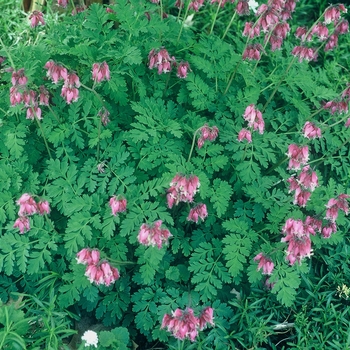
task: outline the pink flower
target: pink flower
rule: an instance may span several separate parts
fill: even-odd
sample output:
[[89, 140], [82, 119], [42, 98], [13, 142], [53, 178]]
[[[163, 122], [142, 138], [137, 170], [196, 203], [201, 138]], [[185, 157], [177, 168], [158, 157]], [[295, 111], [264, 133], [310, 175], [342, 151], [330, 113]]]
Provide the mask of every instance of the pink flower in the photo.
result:
[[35, 12], [34, 10], [30, 16], [29, 15], [29, 19], [31, 22], [31, 26], [32, 28], [36, 27], [40, 22], [43, 25], [45, 25], [45, 22], [43, 17], [43, 13], [35, 10]]
[[188, 221], [192, 221], [196, 223], [198, 223], [199, 218], [203, 220], [208, 216], [207, 209], [206, 205], [202, 203], [198, 204], [198, 205], [191, 209], [187, 218]]
[[327, 209], [325, 220], [326, 218], [334, 223], [338, 216], [338, 210], [342, 210], [347, 215], [349, 211], [349, 208], [347, 200], [350, 196], [346, 194], [341, 194], [335, 199], [336, 198], [331, 198], [326, 205]]
[[163, 243], [166, 244], [168, 243], [168, 239], [172, 236], [168, 229], [161, 229], [162, 222], [163, 221], [159, 220], [152, 225], [142, 224], [142, 225], [139, 232], [138, 239], [139, 243], [144, 245], [147, 246], [157, 246], [160, 250], [162, 247]]
[[24, 216], [20, 216], [15, 222], [13, 226], [15, 228], [19, 228], [21, 234], [23, 234], [25, 232], [30, 230], [30, 223], [29, 218]]
[[110, 199], [109, 204], [110, 208], [111, 206], [112, 211], [112, 215], [116, 216], [118, 212], [125, 212], [126, 210], [126, 208], [127, 202], [125, 198], [122, 198], [118, 199], [118, 197], [114, 196]]
[[335, 33], [333, 33], [329, 38], [324, 48], [324, 52], [332, 50], [336, 47], [337, 47], [338, 43], [338, 35]]
[[237, 4], [236, 9], [237, 14], [241, 16], [244, 15], [248, 15], [250, 14], [249, 3], [248, 5], [248, 0], [238, 0]]
[[260, 35], [260, 27], [257, 25], [255, 25], [255, 27], [253, 22], [246, 22], [245, 25], [242, 35], [245, 36], [246, 36], [252, 39], [252, 38], [257, 37]]
[[207, 323], [211, 324], [213, 326], [215, 325], [213, 319], [214, 319], [213, 315], [214, 309], [210, 307], [206, 307], [202, 312], [199, 318], [199, 329], [202, 330], [206, 327]]
[[313, 139], [317, 137], [320, 138], [321, 138], [321, 129], [315, 126], [316, 125], [308, 121], [304, 124], [303, 131], [304, 137], [305, 137], [309, 139]]
[[182, 61], [178, 66], [177, 72], [177, 76], [180, 78], [186, 78], [187, 76], [188, 71], [190, 71], [190, 67], [188, 62], [184, 62]]
[[254, 129], [255, 130], [259, 130], [259, 134], [263, 134], [265, 125], [263, 120], [262, 113], [257, 109], [256, 109], [254, 104], [250, 104], [246, 109], [244, 115], [243, 113], [243, 118], [248, 122], [248, 126]]
[[318, 231], [321, 232], [322, 228], [322, 220], [317, 219], [313, 217], [307, 216], [305, 220], [305, 224], [306, 226], [310, 226], [313, 230], [314, 232]]
[[104, 107], [103, 107], [99, 110], [98, 114], [101, 118], [102, 124], [105, 126], [107, 126], [110, 121], [109, 116], [110, 114], [108, 110]]
[[40, 87], [39, 103], [40, 105], [44, 105], [48, 106], [49, 104], [49, 93], [47, 89], [42, 85]]
[[167, 196], [168, 207], [171, 208], [174, 204], [176, 205], [180, 202], [192, 202], [195, 194], [196, 194], [200, 185], [199, 180], [197, 176], [192, 175], [188, 177], [177, 174], [170, 183], [170, 187], [168, 191]]
[[300, 147], [295, 144], [292, 144], [288, 146], [288, 151], [287, 155], [289, 159], [290, 157], [288, 169], [291, 170], [299, 170], [301, 165], [303, 165], [307, 163], [309, 158], [308, 150], [308, 146]]
[[108, 286], [118, 280], [120, 276], [119, 273], [118, 269], [115, 268], [111, 266], [108, 262], [105, 261], [101, 263], [100, 267], [103, 273], [103, 284], [107, 286]]
[[194, 316], [194, 312], [191, 308], [187, 308], [184, 310], [177, 309], [171, 314], [165, 314], [163, 318], [161, 328], [167, 327], [167, 330], [172, 333], [175, 338], [182, 340], [189, 339], [193, 342], [198, 334], [198, 330], [200, 322], [198, 318]]
[[104, 80], [110, 80], [110, 72], [108, 64], [105, 61], [101, 63], [95, 63], [93, 64], [92, 75], [92, 79], [96, 82], [98, 83]]
[[76, 88], [63, 86], [61, 92], [61, 96], [66, 100], [67, 104], [70, 104], [71, 102], [75, 102], [78, 100], [79, 96], [79, 90]]
[[17, 86], [18, 85], [23, 86], [27, 84], [28, 79], [25, 75], [24, 72], [24, 68], [22, 68], [17, 71], [13, 71], [11, 81], [13, 86]]
[[295, 46], [292, 51], [291, 54], [297, 57], [299, 57], [299, 62], [302, 62], [303, 60], [310, 61], [316, 61], [318, 56], [317, 50], [314, 48], [310, 48], [303, 46]]
[[264, 50], [261, 44], [248, 44], [246, 47], [245, 51], [243, 53], [243, 57], [242, 55], [243, 60], [247, 59], [252, 60], [260, 60], [262, 50], [263, 52]]
[[196, 12], [198, 12], [201, 7], [203, 6], [204, 0], [192, 0], [190, 3], [188, 8], [191, 9], [192, 9]]
[[322, 228], [322, 234], [323, 238], [330, 238], [332, 233], [334, 233], [338, 230], [337, 229], [335, 222], [329, 222], [327, 225]]
[[198, 148], [200, 149], [204, 144], [206, 140], [213, 141], [217, 138], [219, 131], [217, 127], [216, 126], [210, 127], [206, 124], [204, 126], [200, 128], [201, 135], [199, 139], [198, 140]]
[[47, 75], [56, 85], [58, 81], [62, 79], [64, 80], [67, 78], [68, 74], [67, 69], [62, 66], [55, 63], [55, 62], [51, 60], [47, 62], [44, 67], [45, 68], [49, 71], [47, 71]]
[[287, 251], [287, 258], [292, 266], [297, 261], [300, 263], [303, 258], [311, 256], [311, 246], [310, 233], [314, 234], [313, 228], [309, 225], [305, 225], [301, 220], [288, 219], [282, 230], [286, 237], [282, 238], [281, 242], [288, 242], [289, 244]]
[[16, 203], [20, 206], [20, 208], [18, 214], [21, 217], [25, 215], [32, 215], [38, 212], [37, 204], [30, 194], [26, 193], [24, 193], [19, 199]]
[[305, 207], [307, 202], [309, 199], [311, 195], [312, 194], [308, 191], [304, 190], [300, 188], [297, 188], [295, 192], [294, 202], [293, 203], [302, 207]]
[[340, 19], [341, 13], [342, 12], [347, 12], [346, 7], [345, 9], [344, 5], [340, 4], [341, 5], [336, 5], [328, 7], [325, 12], [324, 19], [325, 24], [336, 23]]
[[17, 86], [12, 86], [10, 89], [10, 102], [12, 106], [14, 106], [22, 102], [23, 98], [22, 93], [18, 90]]
[[299, 181], [299, 182], [303, 187], [312, 191], [318, 186], [318, 178], [316, 172], [312, 171], [312, 170], [309, 165], [304, 167], [298, 177]]
[[349, 24], [347, 20], [341, 20], [337, 25], [335, 29], [335, 33], [338, 34], [346, 34], [349, 30]]
[[251, 132], [245, 129], [243, 129], [239, 132], [238, 137], [238, 141], [240, 142], [244, 140], [245, 138], [250, 144], [252, 141], [252, 139]]
[[175, 61], [175, 58], [170, 56], [167, 50], [166, 49], [162, 49], [158, 50], [152, 49], [150, 52], [148, 57], [149, 61], [149, 67], [150, 69], [157, 68], [158, 70], [158, 74], [166, 73], [171, 71], [171, 62]]
[[26, 119], [29, 119], [34, 120], [34, 118], [37, 118], [38, 120], [42, 120], [41, 112], [41, 108], [36, 105], [37, 106], [29, 107], [27, 108]]
[[258, 266], [258, 270], [263, 269], [263, 270], [262, 274], [267, 275], [271, 275], [274, 268], [274, 264], [271, 259], [267, 258], [263, 253], [259, 253], [256, 257], [255, 255], [254, 261], [258, 261], [259, 262]]
[[68, 0], [57, 0], [58, 7], [59, 6], [66, 8], [68, 3]]
[[41, 201], [37, 203], [37, 208], [40, 215], [47, 214], [51, 213], [50, 212], [50, 207], [48, 201]]
[[96, 265], [99, 263], [100, 258], [100, 254], [99, 250], [95, 249], [91, 250], [90, 248], [85, 248], [83, 249], [77, 253], [77, 263], [81, 264]]

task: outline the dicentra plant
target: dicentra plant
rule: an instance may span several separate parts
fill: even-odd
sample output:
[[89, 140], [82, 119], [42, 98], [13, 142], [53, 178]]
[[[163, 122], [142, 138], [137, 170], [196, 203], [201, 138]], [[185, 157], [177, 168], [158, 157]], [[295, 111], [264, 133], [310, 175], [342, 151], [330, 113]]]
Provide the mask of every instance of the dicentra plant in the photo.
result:
[[[182, 2], [120, 0], [112, 5], [71, 6], [62, 0], [27, 16], [28, 34], [19, 41], [5, 33], [1, 36], [0, 133], [0, 293], [3, 304], [0, 308], [0, 321], [8, 331], [0, 332], [0, 344], [8, 344], [16, 337], [19, 349], [77, 347], [83, 332], [98, 324], [99, 349], [132, 348], [133, 343], [145, 348], [183, 349], [288, 348], [347, 348], [349, 323], [344, 306], [347, 302], [347, 283], [350, 273], [345, 261], [349, 247], [348, 199], [350, 195], [349, 112], [350, 87], [346, 62], [348, 24], [344, 5], [329, 5], [314, 22], [298, 27], [298, 3], [292, 0], [270, 0], [252, 10], [253, 2], [241, 0], [233, 4], [224, 0], [208, 3], [198, 0]], [[66, 7], [66, 15], [56, 16], [57, 6]], [[324, 327], [329, 322], [337, 322], [337, 327]], [[75, 328], [79, 336], [70, 337]]]

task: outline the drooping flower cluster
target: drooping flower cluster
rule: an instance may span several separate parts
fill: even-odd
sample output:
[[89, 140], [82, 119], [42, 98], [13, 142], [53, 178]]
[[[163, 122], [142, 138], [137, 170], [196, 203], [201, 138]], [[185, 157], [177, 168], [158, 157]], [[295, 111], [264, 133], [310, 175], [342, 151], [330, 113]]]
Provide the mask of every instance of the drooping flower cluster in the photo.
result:
[[28, 216], [30, 216], [37, 213], [41, 215], [48, 214], [50, 213], [50, 207], [48, 202], [40, 200], [39, 202], [36, 202], [32, 196], [28, 193], [24, 193], [19, 199], [16, 203], [20, 206], [18, 214], [19, 216], [15, 222], [13, 228], [19, 228], [21, 234], [25, 232], [30, 230], [30, 222]]
[[[12, 106], [22, 103], [24, 103], [24, 105], [27, 109], [26, 118], [31, 119], [37, 118], [38, 120], [42, 120], [41, 114], [41, 110], [38, 106], [38, 101], [37, 94], [34, 90], [29, 90], [27, 86], [28, 78], [25, 76], [23, 68], [15, 72], [11, 67], [8, 71], [12, 72], [12, 76], [11, 81], [13, 86], [10, 89], [10, 102]], [[42, 100], [42, 91], [40, 94], [40, 100]], [[41, 90], [45, 87], [40, 87]]]
[[104, 107], [103, 107], [99, 110], [98, 115], [101, 119], [102, 124], [105, 126], [107, 126], [110, 121], [109, 116], [110, 114], [108, 110]]
[[[313, 27], [309, 29], [305, 27], [298, 27], [296, 30], [295, 36], [301, 40], [301, 45], [293, 48], [292, 53], [295, 56], [299, 58], [299, 62], [305, 60], [309, 61], [317, 59], [318, 53], [317, 49], [305, 44], [308, 42], [312, 42], [314, 38], [316, 38], [321, 41], [327, 41], [324, 47], [324, 51], [333, 50], [338, 44], [338, 36], [347, 33], [349, 25], [346, 20], [341, 19], [341, 13], [347, 11], [343, 4], [338, 5], [332, 5], [327, 8], [324, 15], [324, 22], [317, 22]], [[330, 31], [327, 25], [332, 23], [334, 26], [334, 30], [332, 34], [329, 33]]]
[[303, 136], [309, 139], [321, 138], [322, 137], [321, 133], [321, 129], [317, 127], [314, 123], [307, 121], [304, 126], [303, 129]]
[[192, 221], [196, 223], [198, 223], [199, 218], [203, 220], [208, 216], [207, 208], [205, 204], [201, 203], [192, 208], [191, 207], [189, 214], [187, 218], [188, 221]]
[[109, 202], [109, 206], [110, 206], [112, 211], [112, 215], [116, 216], [118, 214], [116, 213], [125, 212], [126, 210], [127, 200], [124, 198], [119, 198], [119, 196], [114, 196], [110, 198]]
[[311, 194], [318, 185], [318, 178], [316, 172], [312, 171], [309, 165], [304, 167], [296, 179], [294, 176], [293, 176], [288, 179], [290, 186], [290, 192], [295, 190], [294, 204], [298, 205], [305, 208], [307, 202], [310, 198]]
[[36, 11], [33, 11], [29, 17], [29, 19], [31, 23], [31, 27], [33, 28], [39, 25], [40, 22], [43, 25], [45, 25], [44, 16], [43, 18], [43, 13], [39, 11], [35, 10]]
[[57, 0], [57, 5], [62, 7], [66, 8], [68, 3], [68, 0]]
[[327, 210], [325, 219], [332, 221], [330, 222], [335, 222], [338, 216], [338, 211], [341, 210], [347, 215], [349, 211], [349, 207], [348, 205], [347, 198], [350, 198], [350, 196], [346, 194], [341, 194], [336, 198], [331, 198], [328, 202], [326, 206]]
[[98, 83], [104, 80], [110, 80], [110, 72], [108, 64], [105, 61], [101, 63], [95, 63], [93, 64], [92, 75], [92, 79], [96, 82]]
[[163, 318], [161, 328], [167, 328], [168, 331], [171, 332], [174, 337], [181, 340], [188, 339], [194, 342], [198, 334], [198, 330], [202, 330], [206, 327], [208, 323], [214, 326], [213, 317], [213, 309], [210, 307], [206, 307], [202, 312], [199, 318], [194, 315], [194, 311], [190, 308], [186, 308], [185, 310], [177, 309], [171, 314], [165, 314]]
[[267, 275], [271, 275], [274, 268], [274, 264], [270, 258], [266, 257], [263, 253], [259, 253], [259, 254], [255, 256], [254, 261], [258, 261], [259, 262], [258, 266], [258, 270], [263, 269], [262, 274]]
[[163, 48], [159, 50], [153, 49], [151, 50], [148, 56], [149, 63], [148, 65], [149, 69], [157, 68], [158, 74], [167, 73], [171, 71], [173, 67], [177, 67], [177, 76], [180, 78], [186, 78], [189, 70], [191, 70], [188, 62], [181, 61], [178, 65], [174, 56], [171, 57], [166, 49]]
[[[246, 108], [244, 115], [243, 113], [243, 117], [248, 123], [248, 127], [252, 130], [258, 130], [260, 134], [263, 134], [265, 126], [262, 114], [255, 106], [253, 103]], [[251, 131], [248, 130], [244, 128], [239, 132], [238, 137], [238, 141], [240, 142], [244, 139], [245, 139], [250, 143], [252, 140]]]
[[217, 127], [216, 126], [210, 127], [206, 124], [204, 126], [199, 129], [201, 135], [198, 140], [197, 144], [199, 149], [202, 148], [206, 140], [213, 141], [217, 138], [219, 131]]
[[168, 207], [171, 209], [174, 205], [178, 205], [179, 202], [193, 202], [194, 195], [196, 194], [200, 186], [200, 183], [198, 177], [194, 175], [191, 175], [188, 177], [178, 174], [177, 174], [170, 183], [170, 187], [168, 191], [167, 198]]
[[160, 249], [161, 249], [163, 244], [167, 244], [168, 243], [168, 239], [172, 236], [169, 230], [167, 229], [162, 229], [161, 227], [162, 223], [162, 219], [157, 221], [152, 224], [154, 225], [142, 224], [138, 236], [138, 240], [140, 244], [142, 244], [146, 246], [156, 246]]
[[[274, 51], [281, 48], [284, 40], [290, 31], [290, 26], [286, 21], [291, 18], [291, 14], [295, 9], [295, 0], [289, 0], [285, 1], [277, 0], [269, 0], [267, 4], [260, 5], [255, 14], [258, 18], [257, 23], [250, 22], [246, 22], [243, 32], [243, 36], [246, 36], [251, 39], [260, 36], [261, 31], [265, 33], [265, 45], [268, 41], [271, 47], [271, 50]], [[263, 47], [259, 44], [249, 44], [246, 49], [243, 55], [243, 59], [248, 58], [248, 59], [259, 60]]]
[[288, 168], [290, 170], [299, 170], [301, 165], [306, 165], [309, 159], [309, 153], [308, 146], [306, 146], [300, 147], [295, 144], [292, 144], [288, 146], [288, 151], [287, 155], [289, 159], [289, 163]]
[[[347, 86], [338, 99], [329, 101], [323, 103], [323, 108], [327, 110], [329, 110], [332, 115], [336, 113], [341, 114], [347, 114], [348, 112], [348, 106], [350, 99], [350, 85], [348, 82]], [[344, 127], [348, 127], [350, 122], [350, 119], [348, 119]]]
[[119, 279], [120, 275], [118, 269], [113, 267], [105, 260], [100, 260], [100, 254], [99, 250], [93, 249], [85, 248], [77, 253], [77, 263], [87, 265], [85, 275], [91, 283], [95, 283], [98, 285], [102, 285], [109, 286]]
[[61, 95], [66, 101], [69, 104], [78, 100], [79, 96], [79, 92], [78, 88], [80, 87], [80, 81], [78, 76], [74, 72], [68, 73], [67, 69], [51, 60], [44, 65], [47, 70], [47, 76], [56, 84], [61, 80], [65, 80], [61, 91]]
[[315, 235], [315, 231], [312, 226], [308, 224], [304, 224], [301, 220], [296, 220], [289, 218], [286, 223], [282, 229], [282, 233], [286, 236], [280, 241], [289, 243], [287, 250], [287, 259], [292, 266], [296, 261], [300, 263], [304, 257], [310, 257], [312, 252], [310, 234]]

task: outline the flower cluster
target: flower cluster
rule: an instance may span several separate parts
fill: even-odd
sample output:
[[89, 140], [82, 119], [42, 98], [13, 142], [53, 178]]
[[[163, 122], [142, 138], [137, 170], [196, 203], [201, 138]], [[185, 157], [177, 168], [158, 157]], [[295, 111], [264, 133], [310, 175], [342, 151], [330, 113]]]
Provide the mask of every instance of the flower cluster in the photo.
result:
[[203, 146], [206, 140], [213, 141], [217, 138], [219, 131], [217, 127], [216, 126], [210, 127], [206, 124], [204, 126], [199, 129], [201, 135], [198, 140], [197, 144], [199, 149]]
[[256, 257], [255, 255], [254, 261], [258, 261], [259, 262], [258, 266], [258, 270], [262, 269], [263, 270], [262, 274], [267, 275], [271, 275], [274, 268], [274, 264], [270, 258], [266, 257], [263, 253], [259, 253]]
[[104, 107], [103, 107], [99, 110], [98, 115], [101, 119], [102, 124], [105, 126], [107, 126], [107, 125], [110, 121], [109, 116], [110, 114], [108, 110]]
[[321, 138], [321, 129], [316, 126], [315, 124], [308, 121], [307, 121], [304, 126], [303, 129], [303, 136], [309, 139]]
[[312, 252], [310, 234], [315, 235], [315, 231], [312, 225], [303, 223], [301, 220], [296, 220], [289, 218], [282, 229], [282, 231], [286, 236], [280, 241], [289, 243], [287, 250], [287, 258], [292, 266], [297, 260], [299, 264], [304, 257], [310, 257]]
[[304, 167], [296, 179], [294, 176], [293, 176], [288, 179], [290, 186], [290, 191], [295, 191], [294, 203], [304, 208], [311, 195], [311, 193], [318, 185], [318, 178], [316, 172], [312, 171], [309, 166]]
[[[305, 60], [309, 61], [317, 59], [318, 51], [315, 47], [311, 47], [305, 44], [312, 41], [314, 37], [321, 41], [327, 41], [324, 47], [324, 51], [333, 50], [338, 44], [338, 36], [348, 32], [349, 25], [347, 21], [341, 19], [341, 13], [347, 11], [343, 4], [338, 5], [332, 5], [327, 8], [324, 15], [324, 22], [317, 22], [314, 26], [309, 29], [305, 27], [298, 27], [296, 30], [295, 36], [301, 40], [301, 46], [294, 47], [291, 54], [299, 58], [299, 62]], [[334, 30], [332, 34], [329, 34], [329, 29], [327, 25], [332, 23], [334, 26]]]
[[328, 202], [326, 206], [327, 210], [325, 219], [332, 221], [330, 222], [335, 222], [338, 216], [338, 211], [341, 210], [347, 215], [349, 211], [349, 207], [348, 205], [347, 198], [350, 198], [350, 196], [346, 194], [341, 194], [336, 198], [331, 198]]
[[177, 174], [173, 179], [170, 184], [170, 188], [168, 190], [167, 199], [168, 207], [171, 209], [175, 203], [176, 206], [180, 202], [193, 202], [194, 195], [197, 193], [199, 186], [200, 188], [200, 183], [198, 177], [194, 175], [188, 177]]
[[142, 224], [138, 235], [138, 239], [139, 243], [144, 245], [147, 246], [157, 246], [160, 250], [162, 247], [163, 243], [166, 244], [168, 243], [168, 239], [172, 236], [169, 230], [161, 228], [162, 222], [162, 220], [158, 220], [152, 225], [151, 226], [147, 224]]
[[91, 283], [95, 283], [98, 285], [102, 285], [109, 286], [116, 281], [120, 277], [118, 269], [113, 267], [105, 260], [100, 260], [100, 252], [95, 249], [84, 248], [77, 253], [77, 263], [87, 265], [85, 274], [88, 278]]
[[43, 25], [45, 25], [45, 22], [43, 17], [43, 13], [39, 11], [35, 10], [36, 11], [33, 11], [29, 17], [29, 19], [31, 22], [31, 27], [33, 28], [39, 25], [40, 22]]
[[16, 203], [20, 206], [18, 214], [19, 216], [15, 222], [13, 228], [19, 228], [21, 234], [29, 230], [30, 230], [30, 222], [28, 216], [30, 216], [37, 213], [41, 215], [48, 214], [50, 213], [50, 207], [48, 201], [42, 201], [36, 202], [32, 196], [28, 193], [24, 193], [19, 199]]
[[[265, 44], [270, 42], [271, 50], [273, 51], [280, 49], [285, 39], [290, 31], [290, 26], [286, 21], [291, 18], [291, 13], [294, 12], [295, 6], [295, 0], [289, 0], [285, 1], [277, 0], [269, 0], [267, 4], [260, 5], [256, 12], [256, 16], [259, 17], [256, 23], [250, 22], [246, 22], [243, 32], [243, 36], [246, 36], [252, 39], [259, 36], [261, 31], [265, 33]], [[262, 45], [258, 44], [249, 44], [246, 49], [243, 55], [243, 59], [247, 58], [256, 60], [260, 60], [260, 55], [263, 49]]]
[[[348, 106], [350, 99], [350, 84], [347, 84], [347, 85], [346, 89], [342, 92], [339, 99], [326, 102], [323, 103], [323, 108], [327, 110], [329, 110], [332, 115], [336, 113], [341, 114], [347, 114], [348, 112]], [[348, 127], [350, 124], [350, 119], [348, 119], [344, 127]]]
[[[248, 127], [254, 130], [258, 130], [260, 134], [263, 134], [265, 126], [262, 114], [255, 106], [253, 103], [246, 108], [244, 115], [243, 113], [243, 117], [248, 123]], [[251, 131], [248, 130], [244, 128], [239, 132], [238, 137], [238, 141], [240, 142], [244, 139], [245, 139], [250, 143], [252, 140]]]
[[174, 56], [171, 57], [166, 49], [163, 48], [159, 50], [153, 49], [151, 50], [148, 56], [149, 63], [148, 65], [149, 69], [157, 68], [158, 74], [167, 73], [172, 70], [172, 66], [177, 67], [177, 76], [180, 78], [186, 78], [189, 70], [190, 72], [190, 67], [188, 62], [181, 61], [178, 65]]
[[75, 102], [79, 99], [79, 92], [78, 88], [80, 87], [80, 81], [78, 76], [74, 73], [68, 73], [67, 69], [51, 60], [44, 65], [47, 70], [47, 76], [56, 84], [61, 80], [65, 80], [61, 91], [61, 95], [66, 101], [69, 105], [72, 101]]
[[205, 204], [201, 203], [197, 205], [194, 208], [190, 209], [189, 216], [188, 214], [187, 220], [190, 221], [197, 223], [198, 223], [199, 218], [203, 220], [208, 216], [207, 208]]
[[110, 72], [108, 64], [105, 61], [101, 63], [95, 63], [93, 64], [92, 75], [92, 79], [96, 82], [98, 83], [104, 80], [110, 80]]
[[109, 206], [110, 206], [112, 211], [112, 215], [116, 216], [118, 212], [125, 212], [126, 210], [127, 200], [124, 198], [119, 198], [115, 196], [114, 196], [110, 198], [109, 202]]
[[[27, 107], [26, 119], [32, 119], [37, 118], [38, 120], [42, 119], [41, 114], [41, 110], [38, 106], [38, 100], [36, 92], [27, 88], [28, 78], [25, 76], [23, 68], [15, 72], [11, 67], [12, 76], [11, 78], [12, 86], [10, 89], [10, 102], [12, 106], [22, 103]], [[42, 96], [43, 92], [40, 92], [40, 101], [44, 101]], [[39, 90], [46, 90], [42, 85]]]
[[309, 158], [309, 153], [308, 146], [306, 146], [300, 147], [295, 144], [292, 144], [288, 146], [288, 151], [287, 155], [289, 159], [289, 164], [288, 169], [291, 170], [299, 170], [301, 165], [304, 165], [308, 162]]
[[163, 318], [161, 328], [167, 328], [168, 331], [172, 333], [174, 337], [181, 340], [188, 339], [194, 342], [198, 334], [198, 330], [202, 330], [206, 327], [208, 323], [214, 326], [213, 317], [213, 309], [210, 307], [206, 307], [202, 312], [199, 318], [194, 315], [193, 309], [187, 307], [185, 310], [177, 309], [171, 314], [165, 314]]

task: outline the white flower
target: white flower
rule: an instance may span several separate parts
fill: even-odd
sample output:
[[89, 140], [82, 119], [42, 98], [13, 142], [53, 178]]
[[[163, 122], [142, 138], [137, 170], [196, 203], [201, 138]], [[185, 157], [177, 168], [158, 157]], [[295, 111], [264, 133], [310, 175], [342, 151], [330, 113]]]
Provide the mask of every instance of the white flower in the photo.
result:
[[254, 0], [249, 0], [248, 4], [251, 10], [255, 13], [256, 13], [256, 11], [259, 6], [259, 4]]
[[96, 332], [89, 330], [85, 332], [81, 339], [85, 341], [85, 347], [92, 345], [96, 347], [97, 349], [98, 341], [98, 337]]

